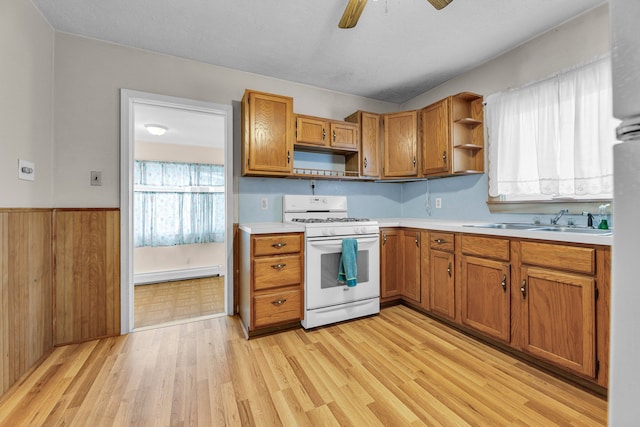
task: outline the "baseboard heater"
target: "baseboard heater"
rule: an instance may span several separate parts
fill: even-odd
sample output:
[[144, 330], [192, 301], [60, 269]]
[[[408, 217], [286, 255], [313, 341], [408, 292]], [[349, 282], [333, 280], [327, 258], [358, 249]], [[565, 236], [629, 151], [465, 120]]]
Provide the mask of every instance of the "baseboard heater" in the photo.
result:
[[142, 285], [152, 283], [192, 279], [206, 277], [226, 275], [223, 266], [214, 266], [212, 267], [208, 267], [188, 269], [172, 270], [146, 273], [134, 274], [134, 285]]

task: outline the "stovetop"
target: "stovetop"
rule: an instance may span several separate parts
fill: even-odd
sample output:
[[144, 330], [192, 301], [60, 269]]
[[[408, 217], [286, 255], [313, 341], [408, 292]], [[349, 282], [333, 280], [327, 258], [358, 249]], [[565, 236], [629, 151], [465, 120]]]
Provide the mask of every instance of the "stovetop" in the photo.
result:
[[329, 217], [327, 218], [292, 218], [291, 221], [296, 222], [308, 224], [315, 223], [339, 223], [360, 222], [368, 222], [372, 220], [365, 218], [353, 218], [349, 217], [339, 218], [333, 218]]

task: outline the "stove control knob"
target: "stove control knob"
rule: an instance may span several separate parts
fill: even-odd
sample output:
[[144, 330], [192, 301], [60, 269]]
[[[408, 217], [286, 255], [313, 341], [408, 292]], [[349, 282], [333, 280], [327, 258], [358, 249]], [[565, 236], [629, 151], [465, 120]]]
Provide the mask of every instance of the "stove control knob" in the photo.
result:
[[333, 229], [331, 229], [330, 232], [331, 235], [336, 235], [336, 231], [335, 228]]

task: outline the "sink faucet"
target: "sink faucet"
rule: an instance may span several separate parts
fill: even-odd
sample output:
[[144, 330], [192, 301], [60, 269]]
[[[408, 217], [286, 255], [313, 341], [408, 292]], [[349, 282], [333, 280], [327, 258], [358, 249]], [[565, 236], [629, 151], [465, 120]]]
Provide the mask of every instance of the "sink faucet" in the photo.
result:
[[558, 221], [564, 214], [568, 213], [568, 209], [561, 209], [557, 215], [549, 221], [552, 223], [550, 224], [557, 225]]

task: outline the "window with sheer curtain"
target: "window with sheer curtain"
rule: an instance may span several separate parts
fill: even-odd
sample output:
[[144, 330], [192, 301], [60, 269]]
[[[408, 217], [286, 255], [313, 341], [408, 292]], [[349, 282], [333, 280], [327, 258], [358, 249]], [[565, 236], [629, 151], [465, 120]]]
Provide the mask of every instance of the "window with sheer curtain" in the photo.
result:
[[219, 165], [148, 161], [134, 161], [134, 246], [167, 246], [202, 243], [223, 242], [225, 225], [224, 208], [224, 166]]
[[486, 114], [489, 145], [489, 196], [507, 201], [568, 199], [611, 199], [613, 189], [613, 164], [612, 147], [615, 142], [615, 129], [618, 123], [612, 115], [611, 65], [608, 56], [561, 72], [552, 77], [516, 90], [491, 95], [486, 98]]

